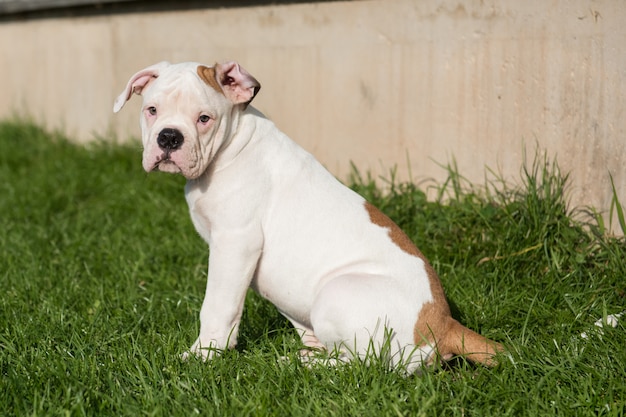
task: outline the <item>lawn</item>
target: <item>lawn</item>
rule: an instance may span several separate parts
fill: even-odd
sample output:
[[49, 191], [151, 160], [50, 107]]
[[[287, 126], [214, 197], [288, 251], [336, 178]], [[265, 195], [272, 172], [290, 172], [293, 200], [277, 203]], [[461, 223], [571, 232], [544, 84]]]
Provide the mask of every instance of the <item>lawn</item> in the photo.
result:
[[300, 339], [272, 306], [249, 292], [237, 348], [210, 362], [182, 361], [179, 356], [195, 340], [206, 277], [207, 247], [192, 227], [183, 195], [184, 180], [178, 176], [143, 173], [140, 162], [141, 152], [139, 145], [72, 145], [62, 137], [26, 123], [0, 122], [0, 290], [0, 414], [22, 416], [188, 416], [192, 415], [239, 416], [518, 416], [623, 416], [626, 412], [626, 320], [597, 332], [596, 320], [626, 310], [626, 249], [623, 238], [607, 237], [604, 225], [586, 209], [567, 206], [567, 176], [559, 171], [557, 163], [540, 152], [530, 156], [515, 186], [494, 179], [485, 185], [471, 185], [450, 165], [446, 183], [434, 185], [436, 198], [427, 201], [424, 190], [413, 184], [371, 179], [354, 173], [350, 185], [392, 217], [420, 247], [439, 273], [456, 318], [469, 327], [505, 345], [509, 351], [495, 368], [477, 367], [460, 359], [406, 378], [374, 360], [369, 367], [357, 362], [332, 368], [305, 368], [295, 359]]

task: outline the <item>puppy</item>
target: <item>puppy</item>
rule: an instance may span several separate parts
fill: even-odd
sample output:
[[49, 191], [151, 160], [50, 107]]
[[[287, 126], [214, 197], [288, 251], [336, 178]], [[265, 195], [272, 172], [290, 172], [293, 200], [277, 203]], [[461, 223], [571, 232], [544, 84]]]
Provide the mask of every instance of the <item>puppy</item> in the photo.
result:
[[221, 350], [235, 346], [247, 288], [252, 288], [276, 306], [294, 325], [308, 350], [325, 349], [338, 352], [341, 359], [364, 358], [368, 353], [383, 354], [392, 366], [404, 366], [408, 373], [436, 359], [462, 355], [477, 363], [493, 365], [500, 345], [479, 335], [453, 319], [437, 274], [416, 246], [387, 216], [337, 180], [313, 157], [296, 144], [249, 104], [260, 89], [259, 82], [234, 61], [208, 66], [197, 63], [170, 64], [163, 62], [141, 70], [132, 76], [113, 106], [117, 113], [135, 92], [143, 97], [141, 122], [144, 170], [182, 174], [187, 180], [185, 194], [193, 223], [210, 248], [207, 287], [200, 314], [200, 333], [187, 354], [210, 358]]

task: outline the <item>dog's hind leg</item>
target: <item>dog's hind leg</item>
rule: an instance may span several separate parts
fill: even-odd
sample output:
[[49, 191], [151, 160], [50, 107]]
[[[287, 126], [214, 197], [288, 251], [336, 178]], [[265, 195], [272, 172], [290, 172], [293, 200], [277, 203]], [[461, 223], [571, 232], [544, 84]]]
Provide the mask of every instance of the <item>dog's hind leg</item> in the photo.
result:
[[[327, 352], [327, 346], [319, 340], [310, 327], [306, 326], [295, 320], [288, 318], [298, 333], [305, 347], [299, 350], [298, 354], [300, 362], [304, 364], [305, 366], [310, 367], [316, 364], [327, 365], [333, 366], [337, 364], [337, 360], [333, 358], [328, 358], [324, 357], [323, 353]], [[282, 357], [281, 360], [288, 360], [288, 357]]]
[[289, 319], [300, 336], [305, 348], [300, 351], [301, 356], [307, 356], [313, 353], [321, 351], [326, 350], [326, 346], [318, 339], [311, 328], [300, 323], [292, 319]]
[[398, 287], [392, 278], [371, 274], [347, 275], [336, 277], [325, 284], [318, 294], [311, 309], [311, 324], [317, 338], [329, 351], [339, 353], [340, 360], [346, 361], [356, 357], [366, 361], [373, 356], [378, 357], [394, 366], [408, 360], [420, 362], [424, 352], [418, 349], [414, 350], [412, 322], [405, 317], [417, 316], [418, 312], [412, 300], [412, 296]]

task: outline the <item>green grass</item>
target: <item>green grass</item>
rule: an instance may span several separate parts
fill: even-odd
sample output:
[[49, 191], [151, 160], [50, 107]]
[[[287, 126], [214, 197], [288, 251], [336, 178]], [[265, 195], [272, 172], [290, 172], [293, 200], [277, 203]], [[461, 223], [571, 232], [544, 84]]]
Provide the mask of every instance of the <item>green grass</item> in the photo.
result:
[[[626, 309], [626, 249], [622, 238], [603, 236], [604, 224], [567, 205], [567, 177], [559, 172], [558, 165], [539, 152], [520, 171], [520, 187], [509, 186], [496, 177], [483, 186], [470, 185], [451, 164], [448, 181], [435, 187], [435, 201], [427, 201], [425, 192], [414, 184], [374, 181], [354, 175], [351, 185], [387, 213], [414, 239], [439, 273], [456, 317], [466, 325], [506, 345], [510, 352], [495, 369], [476, 367], [461, 360], [406, 378], [375, 361], [370, 367], [357, 362], [335, 368], [305, 368], [295, 360], [280, 361], [281, 355], [294, 359], [299, 346], [298, 337], [275, 308], [249, 292], [237, 348], [208, 363], [180, 361], [179, 356], [195, 340], [206, 275], [207, 248], [190, 223], [180, 177], [142, 172], [139, 147], [101, 144], [84, 148], [25, 123], [0, 122], [0, 311], [0, 414], [24, 416], [62, 415], [153, 416], [213, 415], [218, 416], [402, 416], [503, 416], [507, 415], [622, 416], [626, 413], [626, 335], [624, 323], [593, 333], [595, 320]], [[616, 195], [612, 210], [622, 210]]]

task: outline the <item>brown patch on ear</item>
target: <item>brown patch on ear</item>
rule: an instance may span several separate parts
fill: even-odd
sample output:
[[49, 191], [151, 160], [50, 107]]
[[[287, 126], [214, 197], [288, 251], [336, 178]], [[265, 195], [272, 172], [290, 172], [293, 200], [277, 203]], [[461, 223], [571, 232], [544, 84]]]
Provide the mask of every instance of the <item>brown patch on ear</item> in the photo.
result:
[[199, 76], [206, 84], [210, 86], [218, 92], [224, 95], [224, 93], [220, 84], [217, 80], [216, 76], [215, 67], [207, 67], [203, 65], [198, 65], [197, 72]]

